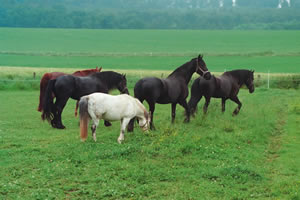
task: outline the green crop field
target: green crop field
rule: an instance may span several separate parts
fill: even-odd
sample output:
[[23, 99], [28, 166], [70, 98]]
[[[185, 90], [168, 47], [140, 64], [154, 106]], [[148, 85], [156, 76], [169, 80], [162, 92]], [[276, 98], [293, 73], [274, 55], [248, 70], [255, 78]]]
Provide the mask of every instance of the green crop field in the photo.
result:
[[249, 68], [254, 69], [258, 72], [285, 73], [299, 73], [300, 59], [300, 31], [209, 31], [187, 30], [113, 30], [39, 29], [7, 28], [0, 28], [0, 66], [17, 66], [67, 68], [71, 67], [76, 68], [85, 68], [98, 66], [102, 66], [106, 69], [137, 69], [160, 70], [171, 70], [196, 56], [200, 53], [204, 54], [207, 65], [211, 71], [216, 72], [239, 68]]
[[[300, 199], [300, 126], [300, 95], [299, 91], [300, 79], [300, 31], [207, 31], [185, 30], [96, 30], [0, 28], [0, 199], [173, 199]], [[222, 115], [220, 99], [212, 99], [207, 116], [202, 114], [203, 99], [200, 103], [199, 111], [190, 123], [183, 123], [184, 116], [182, 107], [177, 106], [175, 123], [171, 125], [171, 105], [157, 105], [154, 118], [157, 131], [142, 132], [137, 126], [134, 132], [126, 135], [124, 143], [120, 145], [117, 141], [120, 129], [120, 122], [113, 122], [112, 127], [104, 127], [102, 122], [97, 130], [97, 142], [93, 142], [90, 131], [88, 140], [84, 143], [79, 140], [79, 119], [74, 117], [75, 100], [69, 100], [62, 116], [67, 129], [63, 130], [52, 129], [47, 122], [41, 122], [40, 114], [37, 110], [39, 93], [39, 80], [45, 72], [60, 71], [70, 73], [77, 70], [102, 66], [104, 70], [113, 70], [126, 74], [130, 95], [137, 80], [146, 76], [165, 77], [177, 67], [199, 54], [204, 54], [204, 59], [210, 71], [218, 75], [226, 70], [242, 68], [255, 69], [255, 92], [250, 95], [246, 89], [240, 89], [239, 98], [243, 104], [239, 116], [232, 117], [232, 112], [236, 106], [233, 102], [226, 102], [226, 112]], [[267, 71], [271, 72], [269, 80]]]

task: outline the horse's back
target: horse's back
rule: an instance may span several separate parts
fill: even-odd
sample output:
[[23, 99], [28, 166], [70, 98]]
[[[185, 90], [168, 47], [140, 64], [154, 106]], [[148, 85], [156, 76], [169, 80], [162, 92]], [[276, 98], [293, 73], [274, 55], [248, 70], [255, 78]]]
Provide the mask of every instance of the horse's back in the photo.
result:
[[164, 85], [161, 79], [154, 77], [145, 77], [147, 78], [140, 79], [136, 84], [134, 88], [134, 93], [135, 97], [142, 101], [146, 99], [146, 100], [150, 98], [153, 99], [151, 98], [157, 99], [161, 94], [161, 93], [164, 89]]
[[188, 95], [188, 88], [184, 81], [181, 81], [177, 79], [170, 77], [161, 80], [163, 84], [163, 91], [160, 96], [157, 100], [157, 103], [164, 104], [172, 103], [176, 103], [183, 99], [185, 99]]
[[217, 79], [216, 77], [212, 76], [210, 80], [207, 80], [201, 77], [200, 77], [195, 80], [195, 84], [197, 84], [197, 88], [202, 94], [203, 95], [207, 95], [212, 96], [217, 88], [218, 88]]
[[116, 95], [111, 95], [103, 93], [95, 93], [82, 97], [84, 98], [88, 98], [89, 112], [90, 113], [94, 113], [95, 116], [97, 116], [102, 119], [110, 120], [112, 121], [119, 120], [125, 117], [132, 118], [134, 115], [136, 111], [135, 112], [136, 103], [134, 98], [126, 94]]
[[224, 97], [228, 98], [230, 96], [234, 82], [231, 76], [229, 76], [225, 74], [224, 74], [219, 77], [219, 92], [222, 97]]
[[57, 78], [55, 84], [55, 88], [54, 92], [57, 97], [69, 95], [71, 95], [71, 94], [75, 88], [75, 76], [69, 75], [64, 75]]

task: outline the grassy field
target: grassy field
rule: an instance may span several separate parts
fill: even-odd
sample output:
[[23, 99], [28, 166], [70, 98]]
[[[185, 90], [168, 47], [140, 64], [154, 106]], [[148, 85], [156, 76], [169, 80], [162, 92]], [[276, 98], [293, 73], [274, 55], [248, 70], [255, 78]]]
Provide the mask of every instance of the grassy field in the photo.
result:
[[93, 142], [91, 135], [85, 143], [80, 142], [79, 135], [78, 118], [74, 117], [75, 100], [69, 101], [63, 114], [63, 120], [68, 129], [56, 130], [40, 120], [40, 114], [36, 110], [38, 99], [38, 91], [0, 91], [1, 104], [0, 127], [0, 199], [251, 199], [300, 199], [300, 182], [299, 119], [300, 109], [299, 105], [300, 95], [298, 90], [274, 90], [257, 89], [252, 95], [245, 90], [241, 90], [240, 97], [243, 104], [242, 110], [238, 116], [232, 118], [231, 113], [236, 105], [228, 101], [225, 114], [221, 114], [220, 100], [212, 100], [207, 116], [203, 116], [200, 111], [189, 124], [183, 123], [183, 109], [178, 106], [175, 124], [170, 124], [170, 105], [158, 105], [154, 118], [156, 123], [157, 130], [144, 133], [137, 128], [133, 134], [126, 135], [124, 144], [120, 145], [116, 141], [119, 134], [119, 122], [114, 122], [112, 127], [106, 128], [101, 124], [97, 131], [97, 142]]
[[[300, 76], [300, 31], [228, 31], [154, 30], [97, 30], [0, 28], [0, 178], [0, 199], [242, 199], [300, 199], [300, 131], [300, 95], [299, 90], [274, 88], [299, 88]], [[258, 87], [252, 95], [242, 88], [239, 96], [243, 106], [239, 115], [233, 118], [231, 114], [236, 105], [228, 101], [225, 114], [221, 114], [220, 100], [212, 100], [206, 117], [200, 112], [187, 124], [183, 123], [183, 109], [178, 105], [175, 124], [171, 124], [171, 105], [157, 105], [154, 118], [157, 130], [144, 133], [138, 128], [131, 134], [126, 135], [124, 144], [120, 145], [116, 141], [120, 131], [119, 122], [113, 122], [113, 127], [105, 127], [102, 123], [97, 130], [97, 142], [92, 142], [91, 134], [85, 143], [80, 142], [78, 120], [74, 115], [75, 101], [70, 99], [63, 113], [63, 120], [67, 130], [58, 130], [51, 128], [49, 124], [41, 121], [39, 111], [37, 113], [39, 81], [45, 72], [58, 71], [70, 73], [79, 69], [100, 66], [105, 70], [113, 70], [127, 74], [128, 85], [131, 93], [137, 80], [145, 76], [165, 77], [177, 67], [199, 54], [203, 53], [209, 70], [217, 74], [227, 70], [242, 68], [255, 69], [255, 83]], [[271, 72], [270, 89], [267, 89], [267, 71]], [[204, 102], [200, 102], [200, 111]]]
[[254, 69], [258, 72], [285, 73], [299, 73], [300, 56], [300, 44], [299, 31], [208, 31], [186, 30], [106, 30], [40, 29], [0, 28], [0, 66], [17, 66], [65, 68], [86, 68], [98, 66], [102, 66], [106, 69], [117, 69], [172, 70], [196, 56], [200, 53], [204, 54], [209, 69], [214, 72], [219, 72], [239, 68], [245, 68]]

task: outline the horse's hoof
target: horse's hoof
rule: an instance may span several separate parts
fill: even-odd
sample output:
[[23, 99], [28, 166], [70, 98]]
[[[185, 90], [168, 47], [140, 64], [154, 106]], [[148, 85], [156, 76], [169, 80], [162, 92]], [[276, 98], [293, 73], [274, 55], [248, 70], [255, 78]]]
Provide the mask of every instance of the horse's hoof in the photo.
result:
[[53, 128], [57, 128], [57, 126], [55, 122], [53, 121], [51, 121], [51, 125]]
[[61, 124], [61, 125], [56, 126], [57, 129], [65, 129], [66, 127], [65, 126]]
[[119, 144], [121, 144], [123, 140], [118, 138], [118, 140], [117, 140]]
[[190, 119], [186, 119], [185, 118], [184, 123], [189, 123], [190, 121]]

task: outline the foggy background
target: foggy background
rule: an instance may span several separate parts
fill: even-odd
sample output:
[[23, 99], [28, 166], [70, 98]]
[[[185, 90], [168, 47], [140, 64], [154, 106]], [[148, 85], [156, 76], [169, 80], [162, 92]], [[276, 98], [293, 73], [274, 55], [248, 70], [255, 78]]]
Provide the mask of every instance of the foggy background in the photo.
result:
[[0, 0], [0, 27], [30, 27], [53, 28], [80, 28], [103, 29], [243, 29], [247, 30], [252, 29], [269, 29], [273, 30], [290, 29], [300, 29], [300, 0], [39, 0]]

